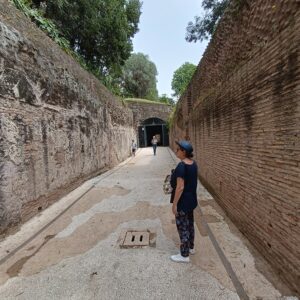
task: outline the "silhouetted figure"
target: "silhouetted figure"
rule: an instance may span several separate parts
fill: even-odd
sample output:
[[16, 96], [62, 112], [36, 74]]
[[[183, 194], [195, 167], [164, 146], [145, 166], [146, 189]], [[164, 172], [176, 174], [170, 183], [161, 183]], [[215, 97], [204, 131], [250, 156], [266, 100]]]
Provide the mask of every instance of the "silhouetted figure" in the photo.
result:
[[151, 139], [151, 143], [153, 147], [153, 152], [155, 156], [156, 154], [156, 152], [158, 140], [157, 140], [156, 136], [153, 136], [152, 141]]
[[132, 140], [131, 147], [131, 152], [132, 156], [136, 156], [135, 155], [137, 149], [137, 146], [134, 140]]

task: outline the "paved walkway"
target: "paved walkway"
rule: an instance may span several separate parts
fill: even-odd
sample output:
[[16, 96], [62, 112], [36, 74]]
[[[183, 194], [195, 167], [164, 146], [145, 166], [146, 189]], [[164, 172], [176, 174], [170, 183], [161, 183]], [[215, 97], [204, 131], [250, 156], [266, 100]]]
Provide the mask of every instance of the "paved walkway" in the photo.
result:
[[[239, 299], [245, 293], [245, 299], [279, 299], [283, 296], [274, 286], [285, 292], [286, 288], [273, 275], [268, 266], [228, 220], [220, 208], [202, 186], [199, 186], [199, 201], [201, 209], [196, 210], [196, 253], [189, 264], [179, 264], [170, 261], [169, 256], [178, 253], [179, 241], [175, 226], [168, 195], [162, 193], [162, 182], [165, 176], [175, 164], [174, 156], [168, 148], [158, 148], [157, 156], [152, 156], [152, 148], [145, 148], [138, 151], [137, 155], [110, 171], [89, 181], [22, 226], [21, 230], [0, 243], [0, 299], [155, 299]], [[156, 246], [136, 249], [121, 249], [118, 243], [121, 233], [128, 229], [135, 230], [149, 230], [156, 233]]]

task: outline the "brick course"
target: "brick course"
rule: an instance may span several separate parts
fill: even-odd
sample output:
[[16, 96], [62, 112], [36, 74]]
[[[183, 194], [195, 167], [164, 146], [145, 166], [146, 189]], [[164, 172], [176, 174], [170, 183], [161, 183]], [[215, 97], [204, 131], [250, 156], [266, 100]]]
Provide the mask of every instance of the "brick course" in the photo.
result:
[[[300, 61], [299, 57], [300, 39], [300, 12], [299, 1], [253, 1], [233, 1], [218, 27], [209, 45], [188, 88], [178, 104], [171, 133], [172, 143], [177, 138], [190, 138], [195, 147], [195, 157], [200, 166], [199, 176], [205, 185], [239, 228], [266, 258], [294, 290], [300, 294], [300, 122]], [[236, 7], [236, 3], [240, 3], [240, 8]]]

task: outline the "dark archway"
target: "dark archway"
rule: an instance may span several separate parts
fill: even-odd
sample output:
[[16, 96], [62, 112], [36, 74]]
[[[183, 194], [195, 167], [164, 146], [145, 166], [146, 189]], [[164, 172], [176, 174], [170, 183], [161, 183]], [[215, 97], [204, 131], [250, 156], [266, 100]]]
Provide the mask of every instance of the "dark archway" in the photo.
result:
[[146, 147], [151, 146], [151, 139], [152, 139], [154, 135], [158, 138], [158, 145], [163, 146], [169, 146], [169, 140], [168, 129], [165, 121], [162, 120], [158, 118], [151, 118], [144, 120], [140, 126], [138, 128], [138, 141], [139, 147]]

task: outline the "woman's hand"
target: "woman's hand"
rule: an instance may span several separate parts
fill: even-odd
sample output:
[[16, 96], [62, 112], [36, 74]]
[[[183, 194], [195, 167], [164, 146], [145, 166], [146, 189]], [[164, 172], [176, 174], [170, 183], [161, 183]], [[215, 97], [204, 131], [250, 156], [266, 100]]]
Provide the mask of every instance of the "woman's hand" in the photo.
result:
[[177, 209], [177, 204], [180, 198], [184, 188], [184, 182], [183, 178], [178, 177], [177, 179], [177, 183], [174, 197], [174, 201], [172, 207], [172, 211], [175, 216], [179, 215], [178, 214]]
[[172, 207], [172, 211], [175, 216], [177, 216], [178, 212], [177, 211], [177, 205], [174, 205], [173, 203]]

